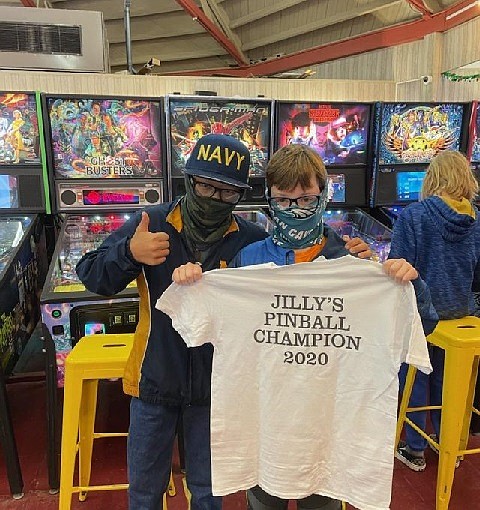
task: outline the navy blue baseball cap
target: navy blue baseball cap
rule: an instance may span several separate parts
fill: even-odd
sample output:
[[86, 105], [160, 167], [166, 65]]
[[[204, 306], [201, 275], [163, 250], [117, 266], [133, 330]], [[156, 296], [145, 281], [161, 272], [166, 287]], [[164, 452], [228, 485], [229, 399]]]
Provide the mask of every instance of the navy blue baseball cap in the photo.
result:
[[251, 188], [248, 184], [250, 161], [250, 154], [246, 146], [239, 140], [229, 135], [217, 134], [209, 134], [200, 138], [197, 142], [186, 164], [185, 173], [189, 175], [201, 177], [232, 185], [236, 187], [249, 189]]

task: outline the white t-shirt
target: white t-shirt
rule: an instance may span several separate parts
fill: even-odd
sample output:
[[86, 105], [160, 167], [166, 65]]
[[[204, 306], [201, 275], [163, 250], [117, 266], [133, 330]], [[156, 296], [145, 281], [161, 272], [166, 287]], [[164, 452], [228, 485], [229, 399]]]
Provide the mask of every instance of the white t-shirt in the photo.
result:
[[287, 499], [299, 499], [315, 493], [346, 501], [362, 510], [386, 510], [390, 505], [398, 390], [398, 372], [401, 362], [410, 362], [426, 373], [432, 371], [412, 284], [397, 284], [383, 272], [379, 264], [346, 256], [338, 259], [317, 261], [280, 267], [270, 263], [237, 269], [207, 271], [198, 283], [182, 286], [173, 284], [157, 302], [157, 308], [170, 315], [174, 327], [191, 348], [210, 341], [214, 346], [211, 421], [212, 484], [214, 495], [224, 495], [259, 485], [270, 494]]

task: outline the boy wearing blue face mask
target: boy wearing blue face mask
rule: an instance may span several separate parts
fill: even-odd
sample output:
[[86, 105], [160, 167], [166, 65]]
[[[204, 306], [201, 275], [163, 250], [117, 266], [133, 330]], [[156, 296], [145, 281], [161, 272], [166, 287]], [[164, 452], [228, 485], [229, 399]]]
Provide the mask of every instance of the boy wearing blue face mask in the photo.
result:
[[[273, 262], [278, 265], [283, 265], [311, 261], [320, 256], [330, 259], [344, 256], [349, 254], [344, 241], [331, 229], [323, 223], [323, 216], [328, 200], [328, 176], [322, 159], [315, 151], [302, 144], [291, 144], [282, 148], [275, 153], [269, 162], [266, 172], [267, 196], [270, 211], [274, 226], [270, 237], [243, 248], [230, 263], [230, 267], [238, 267]], [[399, 282], [413, 281], [419, 309], [426, 334], [432, 333], [438, 318], [431, 304], [429, 292], [414, 267], [403, 259], [391, 259], [384, 264], [385, 272]], [[252, 510], [287, 510], [288, 501], [266, 493], [261, 487], [257, 486], [247, 491], [248, 508]], [[340, 510], [341, 502], [322, 495], [314, 494], [297, 501], [297, 508], [302, 509]], [[177, 267], [172, 276], [173, 282], [181, 284], [191, 283], [201, 278], [202, 267], [192, 264]]]

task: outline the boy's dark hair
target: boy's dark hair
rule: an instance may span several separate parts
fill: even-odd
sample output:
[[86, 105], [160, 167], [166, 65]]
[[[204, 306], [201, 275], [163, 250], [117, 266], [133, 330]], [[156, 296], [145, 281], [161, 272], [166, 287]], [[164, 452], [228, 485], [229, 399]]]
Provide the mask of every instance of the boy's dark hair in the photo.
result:
[[282, 190], [289, 190], [295, 188], [298, 184], [305, 189], [310, 186], [312, 176], [316, 177], [321, 189], [325, 186], [327, 179], [327, 172], [323, 161], [316, 151], [305, 145], [301, 144], [291, 144], [285, 146], [280, 149], [273, 155], [268, 164], [266, 170], [266, 180], [267, 188], [270, 189], [274, 185]]

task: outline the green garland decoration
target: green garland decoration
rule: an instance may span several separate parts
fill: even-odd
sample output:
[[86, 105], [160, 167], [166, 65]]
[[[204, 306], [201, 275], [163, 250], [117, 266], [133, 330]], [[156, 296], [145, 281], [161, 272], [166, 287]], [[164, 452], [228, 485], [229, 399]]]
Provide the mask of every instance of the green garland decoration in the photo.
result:
[[466, 75], [461, 75], [451, 72], [447, 71], [442, 73], [441, 73], [443, 77], [449, 80], [449, 81], [458, 82], [465, 82], [479, 81], [480, 77], [480, 74]]

